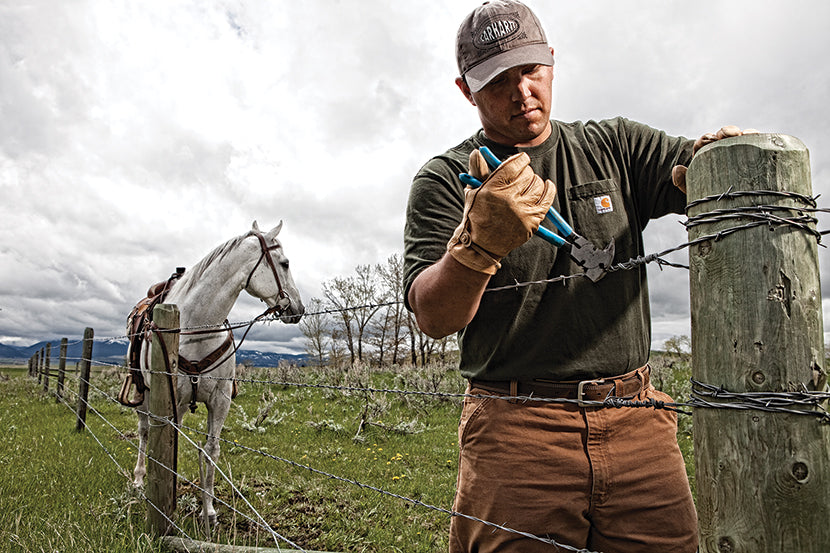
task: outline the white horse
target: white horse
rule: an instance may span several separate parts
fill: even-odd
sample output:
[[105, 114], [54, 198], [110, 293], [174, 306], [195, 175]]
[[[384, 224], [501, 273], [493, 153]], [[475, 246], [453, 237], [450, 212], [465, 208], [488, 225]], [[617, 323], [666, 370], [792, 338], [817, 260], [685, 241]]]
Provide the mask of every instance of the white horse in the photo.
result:
[[[188, 271], [166, 283], [167, 292], [163, 302], [176, 305], [180, 313], [179, 375], [177, 381], [177, 420], [181, 421], [186, 408], [195, 409], [196, 402], [204, 403], [208, 411], [205, 450], [211, 459], [207, 461], [202, 487], [207, 492], [202, 514], [214, 525], [217, 521], [213, 500], [215, 465], [220, 455], [219, 437], [231, 404], [236, 366], [235, 347], [226, 319], [242, 290], [265, 302], [268, 307], [265, 314], [279, 313], [282, 322], [297, 324], [305, 310], [289, 269], [289, 263], [277, 238], [283, 223], [263, 234], [254, 221], [252, 230], [219, 246]], [[132, 405], [137, 405], [139, 444], [138, 460], [134, 472], [134, 485], [142, 487], [146, 473], [145, 462], [149, 423], [146, 398], [138, 387], [138, 396]], [[147, 370], [151, 340], [144, 339], [138, 356], [144, 384], [149, 388], [153, 377]]]

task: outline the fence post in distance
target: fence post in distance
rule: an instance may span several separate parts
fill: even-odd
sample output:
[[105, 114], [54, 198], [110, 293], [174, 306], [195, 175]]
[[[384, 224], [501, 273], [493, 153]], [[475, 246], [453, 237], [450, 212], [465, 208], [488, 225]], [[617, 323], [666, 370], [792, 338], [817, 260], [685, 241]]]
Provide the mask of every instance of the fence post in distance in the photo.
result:
[[47, 342], [45, 349], [45, 359], [43, 376], [43, 392], [48, 394], [50, 370], [51, 344], [52, 343]]
[[59, 357], [59, 361], [58, 378], [56, 390], [56, 403], [60, 403], [63, 398], [63, 394], [65, 378], [67, 347], [68, 340], [65, 337], [61, 339]]
[[93, 328], [87, 327], [84, 332], [82, 357], [79, 363], [80, 372], [79, 377], [79, 388], [77, 408], [77, 417], [76, 430], [79, 432], [84, 430], [86, 416], [92, 353], [93, 345]]

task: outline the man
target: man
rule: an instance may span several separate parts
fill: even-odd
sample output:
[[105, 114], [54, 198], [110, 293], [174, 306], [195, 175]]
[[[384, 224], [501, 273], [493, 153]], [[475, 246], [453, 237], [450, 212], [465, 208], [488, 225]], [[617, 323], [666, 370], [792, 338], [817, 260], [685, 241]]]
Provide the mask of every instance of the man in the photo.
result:
[[[676, 414], [647, 408], [612, 409], [555, 400], [602, 400], [609, 396], [670, 401], [649, 384], [650, 318], [645, 266], [608, 273], [596, 282], [580, 276], [560, 283], [513, 286], [583, 272], [568, 254], [532, 234], [542, 222], [551, 204], [582, 235], [600, 249], [615, 241], [615, 264], [644, 254], [642, 231], [650, 219], [685, 210], [685, 167], [699, 146], [741, 132], [732, 126], [692, 142], [625, 119], [568, 124], [550, 119], [554, 55], [536, 16], [522, 3], [507, 0], [484, 3], [464, 20], [457, 35], [458, 87], [478, 112], [483, 128], [464, 142], [427, 162], [412, 181], [405, 230], [405, 299], [423, 331], [436, 339], [458, 331], [461, 371], [470, 383], [459, 427], [460, 461], [454, 511], [464, 514], [451, 520], [450, 552], [548, 552], [557, 550], [542, 540], [477, 522], [475, 518], [573, 547], [612, 553], [690, 553], [697, 549], [697, 518], [676, 437]], [[485, 145], [504, 163], [492, 171], [476, 152]], [[458, 175], [468, 171], [485, 184], [466, 190]], [[553, 402], [502, 399], [498, 397], [553, 398]]]

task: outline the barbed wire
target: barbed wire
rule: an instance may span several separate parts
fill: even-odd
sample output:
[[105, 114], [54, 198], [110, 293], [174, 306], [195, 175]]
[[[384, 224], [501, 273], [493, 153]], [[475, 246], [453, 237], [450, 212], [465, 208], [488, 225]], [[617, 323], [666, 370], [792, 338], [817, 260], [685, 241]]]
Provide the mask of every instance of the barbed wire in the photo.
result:
[[812, 208], [817, 208], [817, 200], [821, 195], [810, 196], [790, 191], [766, 190], [754, 190], [734, 191], [734, 185], [731, 185], [725, 192], [718, 194], [713, 194], [687, 203], [686, 209], [686, 213], [698, 205], [712, 201], [720, 201], [727, 198], [732, 199], [742, 197], [775, 196], [799, 201], [806, 204]]
[[[527, 395], [478, 394], [397, 389], [266, 380], [247, 378], [237, 378], [236, 382], [264, 385], [304, 388], [311, 388], [350, 392], [424, 396], [442, 399], [492, 399], [517, 403], [535, 402], [557, 404], [566, 404], [599, 408], [649, 408], [657, 410], [666, 410], [686, 415], [693, 414], [683, 408], [730, 408], [805, 415], [817, 417], [821, 423], [830, 423], [830, 414], [821, 404], [830, 400], [830, 392], [808, 390], [802, 385], [803, 389], [798, 391], [774, 392], [731, 392], [720, 386], [715, 386], [690, 379], [693, 387], [689, 401], [679, 401], [667, 402], [649, 398], [641, 400], [610, 395], [602, 400], [591, 400], [564, 398], [555, 398]], [[725, 404], [705, 401], [701, 396], [707, 396], [714, 398], [738, 400], [744, 401]], [[229, 377], [205, 376], [219, 380], [235, 380]], [[795, 407], [811, 408], [818, 410], [794, 409]]]
[[[639, 407], [666, 408], [683, 412], [674, 407], [686, 406], [743, 409], [753, 409], [800, 414], [816, 414], [809, 411], [792, 409], [792, 405], [815, 408], [820, 403], [830, 398], [830, 392], [817, 393], [804, 390], [779, 394], [773, 393], [752, 393], [740, 394], [728, 391], [722, 388], [691, 381], [696, 389], [702, 389], [703, 393], [719, 399], [741, 400], [750, 399], [747, 403], [725, 403], [697, 400], [693, 398], [689, 403], [675, 403], [648, 401], [633, 401], [622, 398], [610, 397], [603, 401], [589, 402], [585, 400], [581, 403], [599, 407]], [[218, 437], [220, 441], [327, 478], [346, 483], [441, 513], [469, 519], [500, 530], [511, 532], [561, 548], [580, 553], [595, 553], [530, 534], [398, 494], [358, 481], [333, 474], [241, 444], [237, 442]], [[537, 401], [563, 403], [577, 403], [573, 400], [527, 396], [501, 396], [405, 390], [381, 388], [303, 383], [254, 379], [239, 379], [239, 381], [253, 384], [287, 386], [333, 390], [351, 392], [431, 396], [443, 398], [485, 397], [513, 401]], [[207, 436], [206, 432], [184, 425], [175, 425], [170, 419], [149, 415], [164, 424], [173, 424], [182, 435], [198, 450], [210, 459], [204, 450], [188, 437], [184, 430]], [[191, 482], [183, 475], [165, 466], [179, 477], [224, 505], [228, 505], [225, 501]], [[253, 511], [262, 519], [260, 523], [230, 506], [235, 511], [269, 531], [273, 531], [250, 504], [245, 500]], [[91, 382], [86, 382], [90, 387], [115, 404], [116, 399]], [[96, 409], [87, 402], [92, 411], [122, 436], [125, 435], [114, 426]], [[240, 496], [244, 497], [214, 462], [216, 468]], [[828, 420], [828, 413], [822, 409], [821, 417]], [[222, 380], [227, 378], [206, 375], [205, 377]], [[122, 474], [127, 472], [115, 461]], [[291, 542], [277, 534], [281, 539], [295, 547]], [[107, 449], [101, 444], [109, 456], [114, 459]], [[134, 442], [126, 440], [135, 446]]]
[[[237, 441], [231, 441], [217, 436], [218, 441], [285, 463], [312, 473], [391, 497], [437, 512], [478, 522], [492, 528], [512, 533], [576, 553], [600, 553], [584, 549], [576, 548], [549, 538], [545, 538], [472, 516], [433, 505], [348, 478], [336, 475], [241, 444]], [[203, 448], [194, 442], [187, 434], [185, 430], [209, 437], [206, 432], [180, 423], [176, 423], [167, 418], [144, 411], [142, 413], [162, 424], [172, 426], [211, 463], [219, 473], [257, 516], [261, 522], [255, 520], [234, 508], [214, 494], [191, 481], [184, 475], [148, 455], [147, 459], [151, 460], [187, 483], [271, 533], [277, 543], [279, 539], [301, 551], [306, 551], [274, 531], [216, 463], [210, 457]], [[125, 441], [138, 449], [137, 445], [88, 402], [84, 402], [98, 417], [112, 428]], [[117, 399], [93, 383], [86, 380], [89, 387], [113, 403], [118, 403]], [[129, 479], [129, 473], [111, 456], [121, 472]], [[85, 380], [78, 375], [78, 380]], [[191, 539], [187, 534], [182, 531], [185, 536]]]
[[822, 404], [830, 400], [830, 392], [822, 391], [810, 391], [802, 384], [802, 390], [796, 391], [774, 392], [735, 392], [727, 390], [721, 386], [715, 386], [692, 379], [692, 395], [688, 405], [695, 407], [700, 407], [718, 409], [753, 410], [768, 412], [812, 416], [817, 417], [820, 423], [830, 423], [830, 414]]
[[[345, 477], [332, 474], [301, 463], [280, 457], [264, 451], [246, 446], [236, 441], [232, 441], [219, 437], [218, 440], [244, 450], [258, 454], [289, 465], [327, 478], [345, 483], [404, 501], [414, 505], [454, 517], [462, 518], [483, 524], [494, 529], [505, 531], [511, 533], [576, 553], [599, 553], [590, 550], [577, 548], [557, 542], [557, 541], [507, 527], [466, 514], [429, 504], [417, 499], [411, 498]], [[181, 424], [182, 428], [208, 436], [205, 432]]]
[[[205, 450], [191, 439], [186, 433], [182, 431], [183, 426], [174, 422], [172, 425], [178, 432], [182, 436], [199, 452], [206, 462], [210, 463], [214, 468], [225, 480], [235, 493], [241, 497], [244, 502], [260, 521], [260, 526], [269, 532], [277, 545], [280, 540], [300, 551], [306, 551], [302, 547], [274, 531], [258, 511], [248, 500], [245, 496]], [[148, 412], [145, 413], [150, 417], [159, 420], [165, 420]], [[210, 494], [212, 498], [217, 499], [215, 495]], [[195, 431], [195, 429], [190, 430]]]
[[[201, 492], [208, 495], [213, 499], [247, 520], [269, 532], [278, 544], [277, 537], [293, 547], [301, 551], [306, 551], [301, 547], [277, 533], [266, 523], [264, 519], [248, 501], [244, 495], [211, 459], [204, 449], [196, 444], [181, 430], [181, 426], [167, 418], [157, 416], [144, 410], [143, 413], [164, 425], [170, 424], [189, 442], [210, 461], [232, 488], [258, 517], [260, 521], [255, 520], [212, 493], [173, 468], [145, 453], [147, 459], [154, 462], [192, 487]], [[87, 401], [83, 402], [104, 422], [108, 425], [125, 441], [138, 450], [140, 446], [131, 439], [113, 424]], [[118, 404], [118, 400], [91, 382], [83, 379], [79, 376], [79, 380], [84, 380], [89, 387], [103, 396], [112, 403]], [[130, 480], [129, 472], [122, 468], [113, 458], [121, 472]], [[165, 518], [170, 520], [158, 507], [154, 506]], [[139, 493], [149, 501], [143, 491], [139, 489]], [[189, 539], [193, 539], [182, 531], [183, 535]], [[204, 433], [194, 429], [188, 429], [200, 433]]]
[[[556, 398], [528, 395], [473, 394], [458, 392], [429, 391], [298, 382], [291, 381], [233, 377], [222, 377], [209, 374], [201, 374], [200, 379], [275, 386], [327, 390], [351, 393], [375, 393], [405, 396], [433, 397], [439, 399], [487, 398], [517, 403], [536, 402], [540, 403], [563, 404], [601, 408], [646, 408], [671, 411], [688, 416], [693, 413], [683, 408], [698, 408], [754, 410], [813, 416], [821, 423], [830, 423], [830, 413], [821, 404], [830, 400], [830, 392], [807, 390], [802, 383], [801, 391], [734, 392], [718, 386], [691, 379], [693, 387], [689, 400], [668, 402], [652, 399], [638, 400], [610, 395], [602, 400], [592, 400], [565, 398]], [[179, 374], [165, 371], [146, 371], [150, 374], [170, 376]], [[744, 400], [726, 403], [706, 400], [706, 396], [717, 399]], [[797, 407], [810, 408], [815, 410], [797, 409]]]
[[[411, 498], [351, 479], [336, 475], [241, 444], [237, 441], [231, 441], [221, 437], [217, 437], [218, 441], [244, 449], [331, 479], [350, 484], [362, 489], [366, 489], [441, 513], [478, 522], [490, 527], [519, 535], [576, 553], [600, 553], [585, 549], [577, 548], [546, 538], [514, 529], [459, 512], [432, 505], [416, 499]], [[301, 551], [305, 550], [273, 531], [256, 510], [204, 450], [193, 441], [183, 430], [187, 430], [208, 437], [206, 432], [180, 423], [176, 424], [167, 418], [157, 416], [148, 412], [142, 412], [163, 424], [172, 424], [185, 439], [201, 452], [233, 489], [262, 521], [258, 523], [242, 513], [235, 511], [274, 534], [287, 543]], [[191, 482], [185, 477], [176, 471], [154, 460], [166, 469], [226, 506], [230, 507], [227, 503], [208, 491]], [[112, 402], [117, 403], [117, 399], [113, 398], [107, 392], [88, 382], [89, 386]], [[96, 410], [94, 411], [122, 436], [125, 436]], [[135, 443], [127, 439], [134, 447], [138, 447]]]
[[[808, 226], [818, 222], [816, 218], [802, 216], [792, 217], [779, 217], [768, 212], [777, 210], [823, 212], [830, 213], [830, 208], [793, 208], [778, 206], [761, 205], [712, 211], [694, 216], [681, 223], [688, 228], [703, 224], [744, 217], [756, 219], [752, 222], [721, 230], [715, 233], [699, 237], [676, 246], [656, 253], [634, 257], [626, 261], [613, 264], [605, 270], [610, 273], [622, 270], [630, 270], [655, 261], [660, 267], [667, 266], [689, 269], [687, 265], [671, 262], [663, 259], [666, 255], [709, 241], [719, 241], [733, 233], [761, 226], [768, 226], [773, 230], [778, 226], [791, 226], [807, 232], [816, 238], [818, 244], [821, 245], [821, 236], [829, 231], [820, 232]], [[811, 206], [816, 206], [815, 200], [818, 196], [812, 197], [790, 192], [766, 191], [742, 191], [734, 192], [728, 191], [723, 194], [706, 197], [688, 204], [687, 209], [705, 202], [745, 196], [761, 196], [770, 195], [781, 196], [802, 201]], [[485, 292], [494, 292], [536, 285], [560, 283], [573, 278], [588, 277], [585, 273], [568, 274], [555, 277], [490, 288]]]
[[[830, 208], [818, 208], [816, 201], [819, 195], [811, 196], [785, 191], [762, 190], [752, 191], [733, 191], [731, 186], [726, 192], [692, 201], [686, 207], [687, 213], [694, 207], [703, 203], [745, 197], [775, 196], [800, 201], [809, 207], [794, 207], [775, 205], [760, 205], [714, 210], [689, 217], [680, 223], [688, 228], [700, 225], [741, 218], [754, 219], [749, 223], [724, 229], [712, 234], [699, 237], [660, 252], [633, 257], [628, 260], [613, 264], [606, 269], [608, 273], [624, 270], [630, 270], [649, 263], [656, 263], [661, 267], [666, 266], [688, 269], [687, 265], [668, 261], [663, 257], [706, 241], [718, 241], [733, 233], [761, 226], [769, 226], [772, 230], [781, 226], [790, 226], [806, 232], [815, 237], [820, 246], [823, 234], [830, 234], [830, 230], [819, 231], [809, 226], [818, 222], [817, 218], [800, 215], [785, 217], [774, 215], [777, 211], [824, 213], [830, 213]], [[521, 282], [485, 289], [486, 293], [509, 290], [531, 286], [561, 283], [571, 279], [587, 277], [584, 272], [561, 275], [547, 279]], [[403, 304], [402, 299], [383, 302], [324, 309], [304, 313], [307, 317], [328, 315], [348, 311], [379, 308]], [[233, 331], [257, 323], [268, 324], [293, 317], [289, 315], [271, 315], [228, 324]], [[214, 324], [204, 324], [165, 330], [162, 332], [175, 332], [182, 333], [215, 329], [216, 333], [226, 332], [228, 327]], [[134, 338], [134, 333], [107, 337], [94, 337], [93, 341], [114, 341]], [[68, 345], [76, 345], [84, 341], [78, 339]]]
[[[87, 431], [110, 459], [114, 463], [120, 474], [130, 481], [130, 475], [128, 471], [122, 467], [112, 453], [103, 443], [84, 420], [85, 427]], [[192, 538], [156, 505], [150, 500], [142, 489], [135, 489], [140, 496], [169, 523], [171, 527], [189, 539], [193, 539]], [[129, 439], [91, 404], [79, 397], [77, 398], [84, 402], [89, 410], [91, 411], [120, 435], [124, 440], [129, 441]], [[74, 407], [64, 400], [66, 398], [60, 398], [63, 405], [68, 408], [74, 413]], [[173, 470], [157, 460], [152, 460], [167, 470], [171, 471]], [[131, 445], [136, 445], [130, 441]]]
[[[486, 397], [512, 401], [538, 401], [556, 403], [578, 403], [584, 406], [613, 408], [640, 407], [667, 409], [688, 415], [681, 407], [752, 410], [813, 416], [823, 423], [830, 423], [830, 415], [821, 404], [830, 399], [830, 393], [804, 390], [793, 392], [732, 392], [720, 387], [692, 380], [692, 396], [688, 402], [637, 401], [627, 398], [609, 397], [602, 401], [584, 401], [565, 398], [546, 398], [531, 396], [474, 395], [463, 393], [433, 392], [366, 387], [343, 386], [248, 379], [237, 379], [238, 382], [323, 389], [354, 392], [428, 396], [447, 398]], [[726, 221], [749, 219], [748, 223], [727, 228], [695, 239], [658, 253], [633, 258], [607, 267], [607, 272], [630, 270], [649, 263], [688, 269], [688, 266], [670, 262], [662, 258], [672, 253], [708, 241], [718, 241], [734, 233], [764, 225], [772, 231], [782, 227], [791, 227], [809, 234], [821, 245], [821, 237], [830, 231], [818, 231], [812, 227], [819, 220], [804, 213], [830, 212], [828, 209], [816, 208], [816, 198], [793, 193], [770, 191], [732, 191], [727, 192], [691, 202], [686, 211], [702, 203], [736, 197], [773, 195], [801, 201], [811, 207], [795, 207], [764, 205], [715, 210], [690, 217], [683, 223], [686, 228]], [[221, 438], [221, 441], [328, 478], [347, 483], [452, 516], [461, 516], [494, 528], [511, 532], [578, 553], [594, 553], [572, 547], [453, 511], [432, 505], [363, 483], [329, 473]], [[546, 285], [584, 276], [584, 274], [559, 275], [558, 277], [491, 288], [486, 292], [493, 292], [535, 285]], [[401, 300], [381, 303], [322, 310], [305, 315], [317, 316], [352, 310], [390, 306], [403, 303]], [[282, 320], [284, 316], [272, 316], [234, 324], [232, 328], [241, 328], [258, 322], [267, 323]], [[203, 325], [171, 330], [179, 332], [217, 328], [217, 332], [225, 332], [228, 328], [214, 325]], [[105, 446], [95, 437], [98, 443], [121, 471], [123, 470]], [[131, 334], [117, 337], [95, 338], [96, 341], [132, 338]], [[214, 466], [236, 491], [235, 487], [214, 462]], [[183, 428], [204, 434], [200, 431], [181, 425], [176, 425], [181, 433]], [[276, 539], [276, 535], [263, 519], [264, 527]], [[203, 454], [203, 449], [186, 437]], [[102, 391], [110, 400], [118, 401]], [[202, 378], [222, 378], [206, 375]], [[92, 407], [93, 411], [100, 417], [100, 413]], [[257, 511], [245, 500], [253, 511]]]

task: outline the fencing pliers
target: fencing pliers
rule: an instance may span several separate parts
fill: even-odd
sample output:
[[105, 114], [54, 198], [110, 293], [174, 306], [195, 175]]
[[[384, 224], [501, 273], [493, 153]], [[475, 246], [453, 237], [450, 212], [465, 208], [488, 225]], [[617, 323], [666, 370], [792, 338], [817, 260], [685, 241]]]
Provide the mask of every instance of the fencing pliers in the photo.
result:
[[[615, 247], [613, 238], [606, 248], [598, 251], [590, 241], [575, 232], [572, 228], [552, 206], [545, 216], [564, 237], [560, 236], [553, 231], [541, 226], [537, 229], [536, 234], [555, 246], [568, 252], [570, 256], [584, 271], [585, 275], [595, 283], [604, 276], [607, 268], [611, 266], [615, 252]], [[486, 146], [479, 149], [491, 171], [495, 169], [502, 163]], [[462, 173], [458, 176], [464, 184], [476, 188], [482, 185], [482, 181], [467, 173]]]

